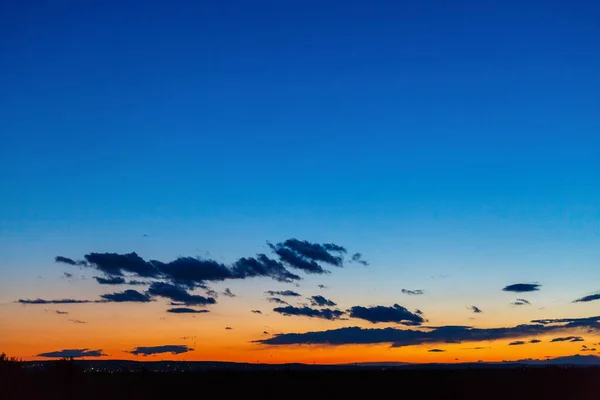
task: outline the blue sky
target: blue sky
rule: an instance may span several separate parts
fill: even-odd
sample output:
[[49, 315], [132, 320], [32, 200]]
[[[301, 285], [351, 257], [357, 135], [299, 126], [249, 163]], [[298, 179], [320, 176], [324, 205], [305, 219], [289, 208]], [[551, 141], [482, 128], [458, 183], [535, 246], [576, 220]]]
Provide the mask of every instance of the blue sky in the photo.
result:
[[[0, 21], [0, 180], [3, 193], [0, 200], [0, 301], [13, 301], [41, 275], [48, 295], [60, 292], [60, 272], [51, 261], [56, 254], [79, 256], [91, 251], [137, 252], [147, 258], [170, 259], [182, 255], [207, 255], [226, 262], [265, 249], [265, 240], [278, 241], [291, 237], [320, 242], [339, 242], [366, 255], [372, 269], [357, 267], [343, 272], [340, 293], [391, 302], [398, 285], [426, 287], [441, 297], [462, 295], [492, 304], [503, 293], [492, 291], [517, 281], [540, 281], [548, 291], [539, 294], [548, 302], [573, 298], [599, 289], [600, 183], [600, 7], [594, 1], [502, 2], [496, 1], [420, 2], [173, 2], [28, 2], [3, 3]], [[377, 286], [380, 296], [368, 291]]]

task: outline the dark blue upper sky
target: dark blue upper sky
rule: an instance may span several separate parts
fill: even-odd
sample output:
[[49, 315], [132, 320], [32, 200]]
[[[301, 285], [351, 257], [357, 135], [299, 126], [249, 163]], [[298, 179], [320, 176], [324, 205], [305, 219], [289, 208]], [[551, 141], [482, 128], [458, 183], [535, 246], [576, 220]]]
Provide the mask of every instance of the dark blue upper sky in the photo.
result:
[[[552, 252], [559, 241], [570, 250], [597, 237], [600, 196], [600, 6], [597, 1], [193, 1], [64, 1], [3, 1], [0, 10], [0, 232], [5, 266], [24, 264], [23, 257], [43, 252], [43, 260], [74, 247], [82, 255], [95, 243], [107, 250], [139, 250], [141, 234], [163, 238], [145, 250], [179, 253], [211, 250], [224, 255], [233, 240], [243, 254], [249, 246], [294, 235], [308, 239], [353, 241], [376, 253], [376, 243], [393, 249], [395, 237], [412, 237], [407, 251], [431, 255], [431, 240], [448, 247], [457, 260], [472, 257], [472, 251], [453, 244], [460, 240], [496, 249], [493, 254], [504, 258], [519, 243], [545, 243]], [[528, 254], [514, 253], [510, 263]]]

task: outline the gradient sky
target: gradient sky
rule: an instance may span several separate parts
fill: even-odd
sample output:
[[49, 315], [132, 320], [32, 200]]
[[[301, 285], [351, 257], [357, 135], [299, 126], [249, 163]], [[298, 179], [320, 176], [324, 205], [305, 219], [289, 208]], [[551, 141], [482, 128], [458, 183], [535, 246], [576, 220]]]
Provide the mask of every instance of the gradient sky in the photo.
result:
[[[69, 349], [100, 349], [111, 358], [300, 362], [406, 361], [410, 362], [500, 360], [568, 355], [582, 352], [581, 342], [550, 343], [552, 337], [582, 335], [589, 349], [600, 339], [600, 324], [536, 335], [543, 343], [509, 346], [509, 342], [535, 336], [450, 344], [434, 343], [395, 347], [390, 343], [351, 345], [277, 345], [252, 343], [281, 334], [332, 330], [344, 327], [418, 329], [434, 326], [461, 325], [482, 328], [511, 327], [538, 319], [598, 316], [598, 302], [572, 302], [600, 290], [600, 4], [596, 1], [270, 1], [61, 1], [2, 1], [0, 7], [0, 351], [32, 360], [40, 353]], [[236, 297], [219, 296], [204, 314], [169, 314], [167, 300], [155, 297], [151, 303], [19, 304], [18, 299], [98, 299], [100, 295], [132, 289], [144, 292], [147, 286], [99, 285], [92, 277], [102, 275], [93, 268], [54, 263], [57, 254], [78, 260], [93, 252], [136, 253], [147, 260], [171, 261], [182, 256], [199, 256], [227, 264], [261, 252], [277, 259], [266, 245], [291, 238], [340, 245], [364, 255], [370, 266], [346, 262], [344, 268], [327, 267], [331, 274], [309, 274], [287, 267], [302, 277], [297, 286], [262, 277], [207, 283], [219, 293], [229, 287]], [[276, 313], [263, 292], [290, 289], [303, 294], [292, 306], [320, 293], [340, 308], [402, 305], [412, 311], [422, 309], [427, 320], [420, 328], [348, 318], [335, 321]], [[137, 346], [187, 345], [195, 350], [175, 355], [166, 352], [146, 357], [127, 353]], [[515, 283], [540, 283], [539, 291], [515, 294], [501, 289]], [[401, 289], [424, 290], [422, 295], [404, 295]], [[531, 305], [512, 306], [516, 298], [526, 298]], [[475, 304], [483, 314], [467, 309]]]

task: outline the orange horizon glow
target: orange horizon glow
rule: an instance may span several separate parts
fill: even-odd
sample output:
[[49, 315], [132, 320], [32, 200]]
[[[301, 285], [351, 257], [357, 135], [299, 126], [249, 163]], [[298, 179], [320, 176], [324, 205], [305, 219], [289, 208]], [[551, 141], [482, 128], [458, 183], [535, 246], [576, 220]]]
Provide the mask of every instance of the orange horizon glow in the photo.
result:
[[[389, 343], [366, 345], [264, 345], [251, 342], [278, 333], [334, 329], [348, 325], [342, 321], [316, 321], [277, 316], [239, 316], [232, 330], [224, 330], [225, 320], [221, 315], [200, 314], [196, 317], [180, 316], [157, 317], [148, 307], [123, 306], [117, 316], [108, 311], [103, 315], [90, 315], [87, 324], [74, 324], [60, 320], [42, 307], [27, 306], [27, 313], [23, 312], [23, 306], [14, 304], [9, 306], [14, 313], [10, 325], [4, 323], [0, 329], [0, 351], [29, 361], [53, 359], [35, 356], [41, 353], [63, 349], [100, 349], [108, 356], [98, 357], [85, 357], [81, 359], [110, 359], [144, 361], [172, 360], [177, 361], [214, 361], [275, 364], [291, 363], [318, 364], [345, 364], [369, 362], [446, 363], [514, 361], [529, 358], [542, 360], [547, 358], [572, 355], [578, 352], [581, 343], [549, 343], [556, 334], [535, 337], [542, 343], [517, 346], [507, 345], [514, 340], [528, 340], [532, 338], [475, 342], [465, 342], [458, 344], [434, 343], [394, 348]], [[187, 345], [195, 350], [175, 355], [167, 353], [145, 356], [128, 353], [137, 346], [157, 346], [166, 345]], [[268, 335], [259, 330], [268, 319], [268, 324], [277, 325]], [[84, 310], [90, 305], [72, 305], [69, 310]], [[313, 329], [306, 329], [306, 322], [318, 325]], [[366, 323], [353, 324], [365, 328], [374, 326]], [[158, 320], [148, 329], [148, 319]], [[432, 353], [427, 350], [435, 348], [445, 351]]]

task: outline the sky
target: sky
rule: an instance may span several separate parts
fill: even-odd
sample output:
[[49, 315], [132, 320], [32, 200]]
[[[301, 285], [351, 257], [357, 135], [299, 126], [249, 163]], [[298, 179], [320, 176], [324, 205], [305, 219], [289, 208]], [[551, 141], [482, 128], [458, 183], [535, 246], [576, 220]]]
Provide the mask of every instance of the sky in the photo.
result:
[[0, 351], [31, 361], [68, 355], [104, 359], [335, 363], [378, 361], [421, 362], [500, 361], [595, 353], [600, 331], [596, 294], [600, 287], [600, 3], [593, 1], [295, 1], [0, 1]]

